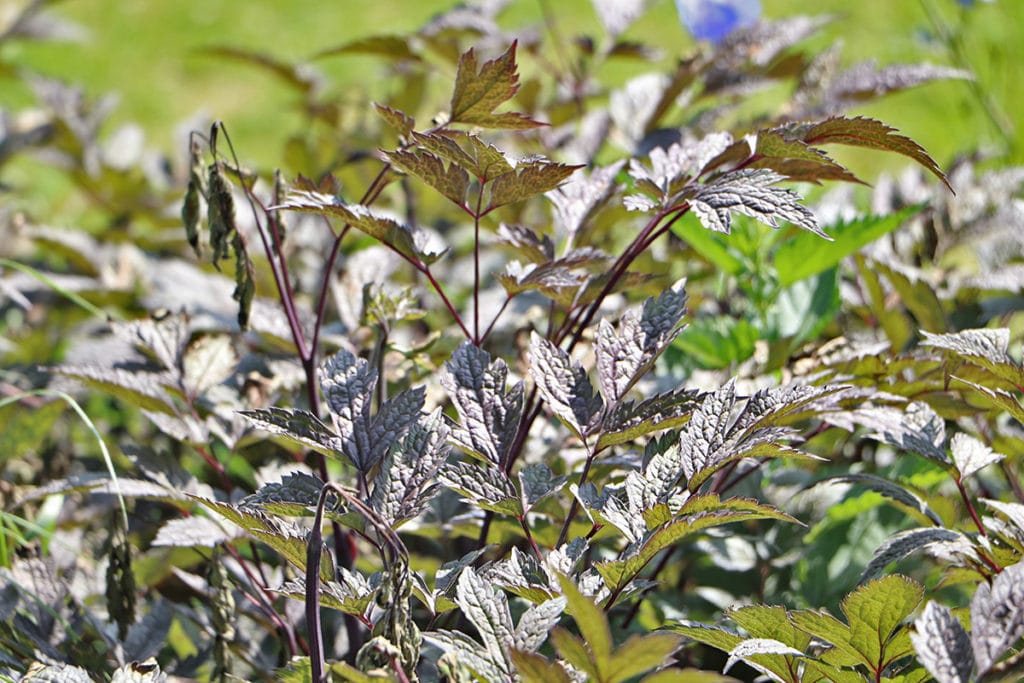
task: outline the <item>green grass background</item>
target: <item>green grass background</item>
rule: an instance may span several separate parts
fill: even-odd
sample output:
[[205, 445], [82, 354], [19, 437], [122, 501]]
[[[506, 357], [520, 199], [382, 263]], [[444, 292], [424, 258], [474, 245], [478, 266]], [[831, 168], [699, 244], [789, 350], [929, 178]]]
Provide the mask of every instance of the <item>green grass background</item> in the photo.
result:
[[[264, 51], [287, 60], [302, 60], [316, 52], [364, 36], [410, 32], [453, 3], [436, 0], [319, 1], [219, 0], [68, 0], [55, 4], [53, 11], [85, 28], [85, 41], [68, 43], [7, 43], [1, 49], [0, 60], [84, 85], [89, 94], [117, 93], [121, 101], [110, 124], [137, 122], [144, 126], [149, 144], [169, 152], [178, 143], [173, 131], [184, 120], [199, 113], [227, 122], [242, 156], [271, 166], [286, 136], [299, 125], [290, 92], [266, 73], [237, 62], [212, 57], [201, 50], [204, 46], [224, 45]], [[1024, 64], [1024, 1], [1004, 0], [963, 8], [952, 0], [763, 0], [764, 14], [773, 19], [800, 13], [835, 15], [835, 22], [807, 44], [817, 49], [842, 40], [847, 63], [875, 57], [882, 64], [909, 62], [951, 63], [947, 49], [933, 37], [923, 3], [928, 3], [964, 40], [964, 54], [983, 88], [1019, 131], [1024, 113], [1024, 89], [1017, 87], [1018, 72]], [[950, 81], [891, 96], [855, 112], [877, 116], [919, 141], [944, 166], [958, 154], [1001, 141], [969, 85]], [[599, 25], [587, 0], [514, 0], [502, 18], [505, 27], [540, 26], [545, 1], [563, 36], [600, 35]], [[382, 63], [369, 58], [343, 57], [318, 62], [334, 88], [352, 102], [362, 102], [387, 89]], [[671, 59], [692, 49], [692, 41], [680, 25], [671, 0], [653, 0], [648, 13], [625, 37], [659, 45]], [[0, 104], [13, 109], [30, 101], [22, 86], [7, 75], [0, 80]], [[883, 168], [904, 166], [903, 160], [887, 155], [873, 155], [868, 178]], [[626, 61], [613, 78], [641, 72], [645, 65]], [[1024, 161], [1018, 137], [1009, 149], [1012, 162]], [[14, 177], [24, 187], [32, 170], [16, 167]]]

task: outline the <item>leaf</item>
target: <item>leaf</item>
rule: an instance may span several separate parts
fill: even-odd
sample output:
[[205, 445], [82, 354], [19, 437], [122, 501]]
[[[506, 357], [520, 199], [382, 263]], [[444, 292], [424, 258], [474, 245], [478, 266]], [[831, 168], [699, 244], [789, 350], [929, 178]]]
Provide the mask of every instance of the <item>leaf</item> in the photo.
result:
[[514, 633], [513, 647], [518, 651], [535, 652], [544, 643], [553, 627], [557, 625], [566, 606], [566, 597], [559, 597], [529, 607], [520, 618]]
[[480, 139], [478, 136], [457, 131], [446, 130], [444, 131], [425, 134], [414, 132], [413, 137], [416, 144], [426, 150], [464, 169], [483, 183], [488, 183], [499, 176], [513, 172], [513, 166], [504, 152]]
[[324, 484], [318, 476], [301, 471], [283, 475], [280, 482], [267, 482], [254, 493], [245, 497], [239, 502], [239, 506], [252, 507], [257, 506], [276, 515], [300, 517], [310, 516], [317, 507]]
[[675, 428], [685, 423], [690, 417], [690, 412], [696, 407], [698, 400], [698, 392], [694, 390], [679, 389], [675, 391], [655, 395], [640, 401], [620, 401], [612, 411], [606, 411], [602, 419], [600, 433], [597, 446], [598, 450], [630, 441], [655, 432]]
[[465, 207], [467, 194], [470, 184], [469, 175], [465, 169], [451, 162], [447, 164], [439, 157], [426, 151], [413, 149], [401, 149], [386, 153], [387, 159], [398, 169], [421, 180], [459, 207]]
[[917, 495], [900, 484], [878, 476], [866, 473], [850, 473], [829, 477], [815, 484], [826, 483], [838, 483], [859, 484], [895, 502], [914, 514], [939, 526], [943, 526], [943, 521], [935, 511], [931, 509], [925, 501]]
[[394, 442], [402, 437], [419, 418], [425, 399], [424, 388], [405, 391], [385, 403], [376, 416], [371, 417], [370, 412], [378, 379], [376, 372], [365, 359], [357, 358], [344, 349], [320, 364], [321, 386], [332, 414], [342, 442], [341, 450], [361, 471], [366, 472], [380, 460]]
[[410, 38], [398, 35], [374, 35], [354, 40], [335, 47], [318, 52], [312, 56], [311, 61], [339, 55], [356, 54], [370, 55], [384, 57], [394, 61], [421, 61], [421, 57], [414, 51]]
[[970, 329], [948, 334], [932, 334], [926, 331], [921, 331], [925, 339], [921, 345], [950, 351], [961, 357], [989, 370], [999, 377], [1015, 385], [1024, 384], [1024, 370], [1012, 360], [1008, 353], [1009, 337], [1009, 330], [1005, 328], [997, 329]]
[[441, 483], [460, 494], [475, 505], [483, 509], [519, 517], [524, 514], [520, 497], [514, 485], [503, 471], [491, 465], [479, 466], [461, 462], [453, 465], [448, 465], [441, 470], [438, 478]]
[[76, 666], [65, 664], [52, 664], [46, 665], [37, 661], [31, 663], [24, 675], [20, 680], [31, 683], [93, 683], [85, 669]]
[[[380, 587], [379, 577], [375, 576], [368, 580], [360, 574], [341, 567], [339, 581], [321, 581], [319, 588], [319, 605], [349, 614], [362, 615], [367, 611], [378, 592]], [[298, 577], [273, 590], [277, 593], [296, 600], [305, 601], [307, 593], [305, 577]]]
[[[745, 319], [730, 315], [711, 318], [699, 318], [687, 326], [680, 334], [673, 344], [673, 348], [685, 357], [686, 361], [704, 369], [725, 369], [745, 361], [753, 356], [761, 334], [757, 328]], [[710, 235], [709, 231], [703, 229], [704, 233]]]
[[837, 163], [821, 150], [810, 146], [800, 140], [787, 139], [784, 134], [778, 131], [769, 130], [757, 132], [755, 147], [756, 161], [747, 165], [752, 168], [765, 168], [776, 172], [789, 180], [809, 182], [820, 184], [820, 180], [836, 180], [861, 183], [861, 181], [844, 167]]
[[959, 532], [943, 528], [926, 528], [902, 531], [890, 536], [882, 545], [877, 548], [873, 557], [863, 572], [862, 580], [876, 576], [888, 565], [920, 550], [926, 550], [939, 556], [956, 557], [978, 561], [977, 554], [968, 538]]
[[544, 657], [535, 653], [518, 650], [511, 650], [511, 659], [516, 672], [523, 683], [573, 683], [573, 680], [557, 662], [551, 662]]
[[449, 453], [447, 442], [449, 431], [438, 408], [424, 421], [412, 425], [405, 436], [394, 444], [383, 459], [370, 499], [370, 505], [383, 521], [394, 528], [419, 515], [437, 492], [435, 480]]
[[603, 407], [601, 396], [595, 392], [587, 374], [579, 362], [571, 360], [565, 351], [533, 331], [529, 352], [530, 374], [541, 396], [552, 410], [578, 437], [585, 439], [595, 427]]
[[828, 144], [840, 144], [863, 147], [877, 150], [894, 152], [911, 158], [936, 176], [952, 191], [947, 179], [936, 163], [922, 147], [908, 137], [896, 134], [896, 129], [874, 119], [859, 116], [852, 118], [839, 116], [830, 118], [822, 122], [810, 124], [795, 124], [784, 129], [787, 139], [799, 139], [811, 145]]
[[407, 136], [415, 129], [415, 119], [401, 111], [378, 103], [373, 103], [377, 112], [385, 121], [401, 135]]
[[498, 207], [519, 202], [554, 190], [568, 177], [578, 169], [583, 167], [555, 163], [541, 159], [531, 159], [519, 162], [511, 172], [499, 175], [490, 183], [491, 195], [486, 211], [488, 212]]
[[450, 122], [470, 124], [488, 128], [513, 129], [525, 129], [545, 125], [522, 114], [516, 113], [495, 114], [494, 109], [514, 97], [520, 87], [515, 59], [516, 41], [500, 56], [479, 66], [473, 48], [462, 54], [459, 60], [454, 90], [450, 106]]
[[524, 512], [528, 512], [542, 499], [560, 490], [567, 480], [566, 476], [555, 476], [546, 463], [533, 463], [520, 470], [518, 477], [520, 484], [522, 503]]
[[655, 298], [648, 298], [639, 312], [634, 307], [623, 314], [616, 329], [603, 318], [599, 324], [594, 346], [596, 362], [601, 390], [609, 406], [614, 406], [619, 403], [630, 389], [653, 365], [658, 357], [678, 334], [680, 322], [686, 311], [687, 296], [684, 288], [685, 282], [681, 281]]
[[508, 390], [505, 385], [509, 368], [501, 358], [492, 361], [488, 353], [468, 342], [463, 342], [445, 365], [446, 372], [441, 376], [441, 384], [449, 394], [461, 420], [451, 431], [454, 442], [471, 454], [487, 462], [498, 464], [504, 463], [517, 433], [522, 415], [524, 388], [521, 381]]
[[[731, 379], [724, 387], [705, 396], [700, 405], [692, 414], [689, 421], [680, 433], [680, 448], [682, 455], [682, 472], [690, 482], [707, 471], [716, 466], [723, 456], [720, 451], [726, 442], [732, 410], [736, 402], [735, 385]], [[687, 483], [691, 491], [697, 489], [695, 484]], [[702, 478], [697, 484], [702, 483]]]
[[[301, 571], [305, 571], [307, 554], [308, 538], [309, 534], [296, 527], [275, 519], [254, 508], [246, 509], [190, 495], [189, 497], [240, 527], [257, 539], [268, 545]], [[334, 565], [329, 553], [324, 552], [321, 563], [320, 572], [321, 581], [330, 581], [334, 579]]]
[[213, 547], [240, 537], [242, 533], [234, 525], [229, 529], [210, 518], [194, 516], [186, 518], [171, 519], [162, 526], [151, 543], [152, 546], [192, 547]]
[[734, 665], [739, 661], [745, 661], [755, 668], [761, 670], [756, 661], [748, 658], [754, 655], [781, 655], [803, 657], [804, 653], [776, 640], [768, 638], [751, 638], [742, 641], [729, 651], [729, 658], [723, 668], [723, 673], [727, 672]]
[[873, 670], [879, 670], [887, 658], [887, 646], [893, 634], [907, 617], [916, 609], [923, 597], [924, 587], [912, 579], [899, 575], [893, 575], [870, 581], [846, 596], [840, 604], [850, 626], [850, 644], [860, 652]]
[[641, 16], [646, 8], [644, 0], [590, 0], [606, 33], [612, 40], [620, 35], [634, 22]]
[[199, 338], [188, 347], [181, 362], [182, 372], [182, 382], [191, 395], [198, 396], [226, 380], [234, 372], [239, 360], [232, 344], [231, 338], [227, 335], [207, 335]]
[[954, 79], [973, 80], [973, 76], [967, 71], [948, 67], [928, 64], [897, 64], [878, 68], [876, 60], [869, 60], [854, 65], [830, 81], [823, 99], [829, 102], [839, 102], [872, 99], [881, 95], [902, 90], [940, 79]]
[[945, 465], [951, 464], [950, 459], [945, 449], [945, 424], [941, 417], [929, 406], [922, 402], [914, 402], [907, 405], [905, 412], [886, 407], [870, 407], [857, 410], [851, 415], [856, 421], [874, 431], [870, 437]]
[[170, 378], [167, 374], [137, 371], [116, 367], [107, 368], [96, 365], [60, 365], [50, 369], [52, 373], [73, 377], [87, 386], [109, 394], [139, 408], [161, 413], [173, 413], [173, 409], [168, 402], [166, 388]]
[[456, 601], [463, 613], [477, 629], [481, 637], [489, 660], [496, 664], [504, 672], [509, 672], [511, 668], [507, 651], [515, 642], [515, 635], [511, 615], [505, 595], [483, 580], [472, 567], [466, 567], [459, 578], [456, 593]]
[[681, 646], [681, 640], [678, 635], [662, 632], [657, 632], [644, 635], [634, 634], [613, 651], [608, 667], [608, 673], [604, 679], [610, 683], [618, 683], [629, 680], [663, 664]]
[[346, 204], [336, 197], [318, 192], [302, 190], [292, 190], [282, 204], [269, 208], [276, 209], [286, 209], [338, 218], [379, 241], [413, 263], [430, 265], [443, 255], [443, 252], [433, 251], [427, 243], [428, 238], [423, 231], [409, 226], [376, 210], [360, 204]]
[[950, 441], [953, 461], [959, 473], [960, 480], [966, 479], [985, 467], [1003, 460], [1005, 456], [995, 452], [977, 439], [965, 433], [957, 432]]
[[974, 661], [970, 638], [960, 623], [947, 608], [933, 601], [929, 601], [921, 615], [914, 621], [914, 631], [909, 635], [921, 662], [938, 683], [969, 683], [973, 668]]
[[995, 576], [991, 584], [983, 582], [979, 585], [971, 602], [971, 640], [978, 677], [983, 677], [1013, 644], [1024, 635], [1024, 564], [1015, 564], [1005, 568]]
[[241, 415], [251, 422], [255, 428], [280, 436], [301, 447], [309, 448], [317, 452], [333, 458], [342, 457], [345, 447], [344, 440], [314, 415], [304, 410], [288, 409], [272, 407], [266, 409], [239, 411]]
[[825, 271], [841, 262], [843, 258], [859, 250], [866, 245], [898, 228], [923, 209], [923, 205], [909, 206], [881, 216], [870, 216], [847, 222], [842, 222], [824, 229], [833, 240], [825, 242], [808, 233], [799, 233], [784, 241], [779, 247], [773, 257], [774, 266], [779, 278], [780, 285], [786, 286]]
[[183, 358], [190, 335], [188, 320], [183, 314], [169, 315], [161, 319], [150, 318], [121, 322], [115, 321], [109, 324], [115, 337], [128, 343], [158, 361], [165, 370], [176, 372], [182, 368]]
[[582, 171], [574, 173], [560, 186], [546, 193], [546, 197], [554, 204], [552, 211], [557, 225], [569, 235], [577, 233], [589, 220], [610, 198], [615, 192], [618, 186], [616, 177], [624, 165], [624, 160], [602, 167], [597, 167], [590, 171], [589, 175]]
[[[592, 661], [597, 680], [605, 680], [603, 675], [609, 670], [610, 658], [613, 648], [613, 642], [607, 619], [604, 613], [594, 601], [582, 594], [574, 582], [568, 576], [560, 575], [558, 581], [566, 600], [566, 610], [574, 619], [582, 639], [590, 653], [587, 659]], [[578, 666], [572, 659], [566, 657], [574, 666]], [[555, 646], [561, 651], [556, 641]]]
[[800, 196], [791, 190], [771, 186], [785, 178], [773, 171], [744, 169], [726, 174], [698, 187], [687, 195], [693, 210], [704, 226], [710, 230], [728, 234], [731, 226], [731, 213], [738, 213], [749, 216], [772, 227], [780, 227], [780, 222], [788, 222], [826, 239], [830, 239], [818, 226], [814, 214], [799, 203]]

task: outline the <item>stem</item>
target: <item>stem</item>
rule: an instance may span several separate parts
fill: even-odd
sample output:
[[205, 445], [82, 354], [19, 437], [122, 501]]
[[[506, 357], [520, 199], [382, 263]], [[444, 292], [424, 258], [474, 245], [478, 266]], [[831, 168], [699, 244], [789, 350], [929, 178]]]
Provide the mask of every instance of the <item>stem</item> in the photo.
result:
[[480, 310], [479, 303], [480, 281], [480, 220], [484, 190], [484, 184], [481, 182], [479, 186], [476, 209], [474, 215], [474, 252], [473, 256], [474, 266], [474, 278], [473, 291], [474, 321], [473, 336], [472, 340], [474, 344], [479, 345], [481, 340], [480, 335]]
[[525, 534], [525, 536], [538, 560], [543, 560], [543, 556], [541, 550], [534, 539], [527, 523], [525, 514], [517, 517], [519, 523]]
[[981, 536], [987, 537], [987, 533], [977, 513], [973, 504], [964, 487], [960, 478], [956, 478], [957, 487], [962, 498], [965, 503], [969, 513], [973, 521]]
[[466, 337], [468, 339], [472, 341], [474, 337], [464, 323], [442, 288], [426, 265], [418, 262], [412, 262], [415, 268], [426, 277], [447, 308]]
[[[579, 508], [579, 504], [578, 499], [574, 497], [565, 521], [560, 532], [558, 540], [556, 544], [556, 548], [562, 546], [566, 539], [573, 520]], [[582, 486], [586, 481], [591, 467], [597, 452], [590, 452], [587, 457], [580, 478], [578, 486]]]

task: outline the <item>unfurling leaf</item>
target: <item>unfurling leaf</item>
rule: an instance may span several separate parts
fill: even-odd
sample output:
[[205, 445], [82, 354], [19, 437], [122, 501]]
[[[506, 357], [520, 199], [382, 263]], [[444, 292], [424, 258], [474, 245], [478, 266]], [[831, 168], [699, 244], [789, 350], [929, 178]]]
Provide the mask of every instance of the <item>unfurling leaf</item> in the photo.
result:
[[462, 448], [472, 455], [494, 464], [503, 464], [515, 438], [522, 415], [524, 388], [521, 381], [510, 389], [506, 387], [508, 367], [502, 359], [492, 360], [487, 352], [468, 342], [464, 342], [453, 354], [441, 379], [442, 386], [446, 389], [459, 414], [460, 422], [453, 429], [452, 438]]
[[572, 361], [566, 352], [533, 332], [529, 351], [530, 373], [540, 394], [555, 414], [581, 438], [586, 438], [594, 427], [603, 407], [601, 396], [595, 392], [587, 374], [580, 363]]
[[914, 623], [915, 630], [911, 632], [910, 637], [919, 659], [925, 667], [935, 678], [938, 683], [969, 683], [974, 663], [970, 638], [960, 623], [947, 608], [931, 600]]
[[513, 129], [525, 129], [545, 125], [519, 113], [494, 113], [495, 108], [513, 98], [519, 89], [519, 80], [515, 59], [516, 43], [514, 43], [500, 56], [483, 64], [479, 69], [474, 49], [464, 52], [459, 60], [455, 86], [450, 106], [450, 122], [470, 124], [486, 128]]
[[726, 174], [706, 184], [697, 186], [685, 195], [689, 200], [696, 215], [708, 229], [728, 234], [731, 228], [731, 213], [738, 213], [749, 216], [772, 227], [779, 227], [780, 222], [789, 222], [824, 238], [829, 239], [819, 228], [814, 214], [800, 203], [800, 196], [792, 190], [772, 186], [785, 178], [773, 171], [762, 169], [745, 169]]

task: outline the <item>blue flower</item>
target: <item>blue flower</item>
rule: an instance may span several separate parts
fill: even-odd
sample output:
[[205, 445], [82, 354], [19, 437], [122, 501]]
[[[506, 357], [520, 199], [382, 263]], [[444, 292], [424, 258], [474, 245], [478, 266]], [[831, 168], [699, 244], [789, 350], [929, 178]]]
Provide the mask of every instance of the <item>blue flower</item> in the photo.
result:
[[697, 40], [708, 40], [714, 43], [718, 43], [733, 30], [749, 26], [756, 22], [761, 12], [760, 0], [675, 0], [680, 21]]

